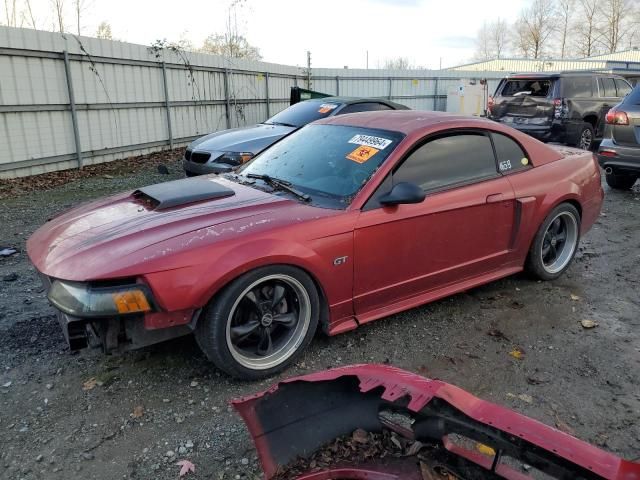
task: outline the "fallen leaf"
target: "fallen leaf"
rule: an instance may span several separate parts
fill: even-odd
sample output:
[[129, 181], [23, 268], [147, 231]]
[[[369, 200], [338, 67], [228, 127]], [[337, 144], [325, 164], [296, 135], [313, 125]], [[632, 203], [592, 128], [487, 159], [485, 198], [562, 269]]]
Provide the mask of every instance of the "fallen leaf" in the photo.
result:
[[367, 432], [362, 429], [357, 429], [353, 432], [352, 437], [353, 441], [362, 444], [366, 444], [369, 440]]
[[423, 480], [436, 480], [436, 477], [432, 472], [431, 468], [425, 463], [421, 461], [420, 463], [420, 467], [421, 475]]
[[12, 385], [12, 381], [9, 381], [7, 382], [2, 385], [2, 387], [7, 388], [11, 386]]
[[484, 455], [488, 456], [493, 457], [497, 454], [496, 453], [494, 449], [486, 445], [481, 443], [477, 443], [476, 445], [476, 449], [481, 453]]
[[530, 404], [533, 403], [533, 399], [530, 395], [524, 394], [519, 394], [518, 397], [521, 400], [525, 402]]
[[509, 352], [509, 356], [510, 355], [514, 358], [519, 360], [523, 359], [524, 355], [524, 351], [522, 349], [518, 348], [514, 348], [513, 350]]
[[179, 477], [184, 477], [187, 473], [191, 472], [195, 473], [195, 465], [189, 461], [187, 460], [181, 460], [176, 463], [176, 465], [181, 466], [180, 472], [179, 473]]
[[83, 383], [82, 388], [85, 391], [91, 390], [96, 387], [97, 383], [97, 381], [96, 379], [92, 377]]
[[572, 301], [576, 301], [580, 300], [580, 297], [574, 294], [571, 294], [570, 296]]
[[133, 411], [132, 416], [134, 418], [139, 418], [143, 416], [144, 414], [144, 410], [143, 406], [136, 406]]
[[582, 327], [586, 329], [590, 329], [598, 326], [599, 324], [596, 322], [592, 320], [588, 319], [583, 319], [581, 322]]
[[407, 450], [406, 453], [407, 456], [411, 456], [416, 455], [424, 446], [423, 442], [418, 441], [414, 441]]

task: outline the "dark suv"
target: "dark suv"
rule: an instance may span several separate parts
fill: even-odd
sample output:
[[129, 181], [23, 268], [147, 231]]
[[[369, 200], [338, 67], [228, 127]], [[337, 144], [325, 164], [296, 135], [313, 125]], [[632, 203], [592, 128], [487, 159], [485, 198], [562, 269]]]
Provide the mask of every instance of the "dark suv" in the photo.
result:
[[587, 72], [564, 72], [558, 73], [519, 74], [506, 77], [499, 84], [493, 97], [489, 99], [487, 117], [511, 126], [543, 141], [563, 143], [585, 149], [591, 149], [595, 140], [602, 138], [605, 125], [605, 117], [610, 108], [619, 103], [621, 99], [631, 91], [632, 87], [624, 78], [610, 74]]
[[627, 190], [631, 188], [640, 176], [640, 85], [637, 85], [634, 90], [608, 112], [605, 119], [606, 123], [605, 133], [598, 152], [599, 163], [605, 170], [607, 184], [613, 188]]

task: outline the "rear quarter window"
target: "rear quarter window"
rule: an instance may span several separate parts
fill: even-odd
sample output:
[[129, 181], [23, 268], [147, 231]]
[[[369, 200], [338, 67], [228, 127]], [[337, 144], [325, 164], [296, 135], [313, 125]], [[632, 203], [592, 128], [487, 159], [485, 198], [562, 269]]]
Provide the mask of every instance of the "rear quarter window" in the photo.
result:
[[631, 88], [627, 82], [621, 79], [615, 79], [615, 83], [617, 88], [617, 92], [619, 97], [624, 97], [631, 92]]
[[532, 168], [530, 160], [525, 152], [515, 140], [503, 134], [493, 132], [491, 135], [497, 158], [499, 171], [503, 174], [508, 174], [518, 172]]
[[552, 89], [552, 80], [548, 79], [507, 79], [504, 84], [501, 93], [502, 96], [519, 96], [523, 95], [537, 97], [548, 97]]

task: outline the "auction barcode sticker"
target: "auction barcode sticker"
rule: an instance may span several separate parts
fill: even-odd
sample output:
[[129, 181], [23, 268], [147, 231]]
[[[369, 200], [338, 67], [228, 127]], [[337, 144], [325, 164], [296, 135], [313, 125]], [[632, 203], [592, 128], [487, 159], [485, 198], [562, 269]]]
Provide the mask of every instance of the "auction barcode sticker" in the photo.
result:
[[372, 136], [368, 135], [358, 134], [351, 138], [348, 143], [372, 147], [377, 149], [382, 150], [392, 143], [392, 140], [387, 139], [380, 137]]

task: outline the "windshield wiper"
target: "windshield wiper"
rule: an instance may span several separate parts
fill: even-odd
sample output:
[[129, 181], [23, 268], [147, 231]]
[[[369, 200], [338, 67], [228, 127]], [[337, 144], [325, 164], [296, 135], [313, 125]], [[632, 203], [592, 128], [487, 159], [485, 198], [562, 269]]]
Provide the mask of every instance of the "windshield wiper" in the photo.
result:
[[271, 121], [269, 122], [265, 122], [265, 124], [270, 125], [274, 125], [283, 126], [297, 128], [299, 126], [288, 123]]
[[249, 179], [250, 178], [258, 179], [263, 181], [269, 185], [275, 190], [282, 190], [286, 191], [307, 202], [311, 200], [310, 196], [292, 187], [290, 182], [272, 177], [268, 175], [258, 174], [254, 174], [250, 173], [246, 175]]

